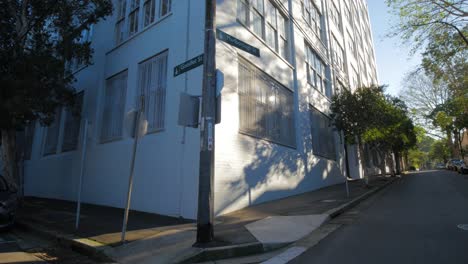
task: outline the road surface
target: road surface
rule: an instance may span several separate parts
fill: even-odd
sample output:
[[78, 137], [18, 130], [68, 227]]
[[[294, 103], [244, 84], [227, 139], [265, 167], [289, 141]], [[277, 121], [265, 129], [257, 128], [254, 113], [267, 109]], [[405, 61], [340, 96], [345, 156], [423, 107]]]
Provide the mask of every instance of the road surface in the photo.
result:
[[439, 263], [464, 264], [468, 263], [468, 230], [463, 230], [457, 226], [461, 224], [468, 224], [468, 175], [463, 175], [444, 170], [413, 173], [404, 177], [355, 209], [353, 214], [345, 214], [342, 226], [319, 243], [288, 263], [364, 264], [369, 263], [391, 264], [398, 263], [424, 264]]

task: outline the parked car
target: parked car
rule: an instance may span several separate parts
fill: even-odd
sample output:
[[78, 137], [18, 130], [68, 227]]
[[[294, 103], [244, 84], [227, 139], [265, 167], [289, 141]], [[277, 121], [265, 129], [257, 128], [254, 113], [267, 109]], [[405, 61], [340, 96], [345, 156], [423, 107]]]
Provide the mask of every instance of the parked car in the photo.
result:
[[451, 159], [447, 162], [446, 167], [449, 170], [456, 170], [456, 164], [460, 162], [460, 160], [458, 159]]
[[461, 160], [460, 161], [456, 166], [455, 164], [457, 172], [463, 174], [468, 173], [468, 166], [465, 161]]
[[436, 169], [445, 169], [446, 168], [444, 164], [443, 163], [439, 163], [437, 164], [436, 165]]
[[3, 176], [0, 175], [0, 229], [4, 229], [12, 226], [14, 222], [16, 210], [18, 206], [18, 200], [17, 191], [10, 185], [8, 183]]

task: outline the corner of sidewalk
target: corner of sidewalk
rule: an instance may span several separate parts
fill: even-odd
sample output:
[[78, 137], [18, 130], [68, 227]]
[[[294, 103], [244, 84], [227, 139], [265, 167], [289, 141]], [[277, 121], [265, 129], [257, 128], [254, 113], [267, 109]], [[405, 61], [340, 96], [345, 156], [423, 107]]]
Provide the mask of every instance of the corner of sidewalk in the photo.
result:
[[69, 247], [78, 252], [91, 257], [97, 260], [104, 262], [116, 262], [105, 253], [103, 252], [111, 247], [110, 246], [100, 243], [91, 239], [86, 238], [82, 238], [75, 236], [58, 232], [58, 231], [49, 230], [48, 228], [36, 223], [27, 220], [21, 219], [17, 219], [15, 223], [18, 227], [26, 231], [33, 232], [42, 237], [48, 240], [56, 242], [64, 246]]
[[[72, 235], [68, 235], [47, 229], [39, 224], [25, 220], [19, 219], [17, 223], [20, 227], [38, 234], [50, 240], [54, 240], [64, 245], [69, 245], [72, 249], [101, 261], [108, 262], [124, 262], [133, 263], [139, 260], [146, 262], [150, 259], [152, 263], [192, 263], [231, 258], [264, 253], [285, 247], [295, 242], [281, 243], [264, 243], [260, 242], [242, 243], [206, 248], [195, 248], [192, 246], [195, 240], [195, 230], [169, 230], [158, 235], [115, 247], [109, 246], [87, 238], [82, 238]], [[323, 224], [338, 216], [389, 185], [398, 179], [397, 177], [391, 177], [383, 184], [370, 189], [363, 194], [345, 203], [326, 211], [324, 214], [328, 215], [327, 219]], [[159, 252], [163, 255], [158, 259]]]

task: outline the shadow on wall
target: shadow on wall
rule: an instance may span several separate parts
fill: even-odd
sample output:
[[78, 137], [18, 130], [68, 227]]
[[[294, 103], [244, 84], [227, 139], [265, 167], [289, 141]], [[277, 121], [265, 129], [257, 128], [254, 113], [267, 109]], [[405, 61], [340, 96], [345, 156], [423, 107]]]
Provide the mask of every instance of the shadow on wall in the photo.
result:
[[[243, 167], [240, 177], [226, 183], [224, 187], [230, 199], [222, 200], [218, 206], [216, 214], [223, 214], [249, 206], [271, 200], [273, 200], [305, 192], [325, 186], [342, 182], [343, 180], [335, 161], [331, 161], [324, 158], [320, 158], [312, 154], [312, 146], [310, 133], [304, 139], [305, 151], [299, 151], [294, 148], [287, 147], [239, 133], [238, 134], [236, 140], [240, 145], [238, 150], [243, 159], [248, 161]], [[304, 143], [301, 139], [300, 144]]]

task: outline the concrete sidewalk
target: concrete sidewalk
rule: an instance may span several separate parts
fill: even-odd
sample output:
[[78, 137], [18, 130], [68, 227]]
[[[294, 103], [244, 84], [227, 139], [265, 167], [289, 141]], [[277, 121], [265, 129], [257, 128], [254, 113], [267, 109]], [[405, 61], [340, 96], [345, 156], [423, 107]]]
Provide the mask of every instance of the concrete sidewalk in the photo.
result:
[[86, 253], [113, 260], [122, 263], [190, 263], [260, 253], [288, 245], [310, 233], [324, 222], [333, 217], [392, 182], [395, 178], [381, 177], [374, 177], [368, 189], [361, 180], [349, 182], [350, 196], [346, 197], [345, 184], [340, 184], [298, 195], [253, 206], [228, 214], [216, 218], [214, 226], [216, 241], [210, 248], [202, 249], [192, 247], [196, 236], [196, 223], [188, 220], [134, 211], [130, 211], [127, 239], [128, 243], [120, 244], [120, 235], [123, 213], [122, 209], [85, 204], [82, 205], [82, 216], [79, 230], [74, 229], [76, 203], [64, 201], [28, 197], [18, 215], [20, 225], [48, 236], [61, 240]]

